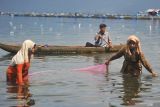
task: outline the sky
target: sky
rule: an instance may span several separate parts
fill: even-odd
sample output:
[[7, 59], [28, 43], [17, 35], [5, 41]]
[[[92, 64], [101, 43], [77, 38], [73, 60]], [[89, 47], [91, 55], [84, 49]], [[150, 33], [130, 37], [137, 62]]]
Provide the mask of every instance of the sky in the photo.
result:
[[31, 11], [38, 12], [77, 12], [96, 13], [118, 13], [131, 14], [135, 14], [139, 11], [142, 11], [151, 8], [160, 8], [160, 0], [0, 0], [0, 11], [19, 12], [33, 12]]

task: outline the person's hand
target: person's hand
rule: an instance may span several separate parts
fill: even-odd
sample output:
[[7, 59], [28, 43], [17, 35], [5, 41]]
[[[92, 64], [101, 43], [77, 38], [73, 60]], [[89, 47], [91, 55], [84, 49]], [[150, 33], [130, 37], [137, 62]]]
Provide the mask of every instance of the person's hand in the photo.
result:
[[28, 62], [26, 63], [24, 63], [24, 71], [28, 71], [30, 67], [30, 63]]
[[109, 65], [110, 61], [108, 60], [104, 63], [107, 65]]
[[152, 72], [152, 76], [155, 77], [159, 76], [158, 75], [156, 72]]
[[104, 39], [102, 35], [99, 35], [100, 38]]
[[30, 87], [30, 84], [28, 80], [25, 80], [24, 85], [28, 87], [29, 85]]
[[22, 82], [23, 83], [18, 83], [18, 86], [24, 86], [26, 85]]
[[113, 48], [112, 44], [109, 44], [109, 48]]
[[110, 40], [108, 44], [110, 49], [111, 48], [114, 46], [112, 46], [112, 42]]
[[23, 81], [22, 82], [18, 82], [18, 80], [16, 80], [16, 84], [19, 86], [24, 86], [25, 85]]

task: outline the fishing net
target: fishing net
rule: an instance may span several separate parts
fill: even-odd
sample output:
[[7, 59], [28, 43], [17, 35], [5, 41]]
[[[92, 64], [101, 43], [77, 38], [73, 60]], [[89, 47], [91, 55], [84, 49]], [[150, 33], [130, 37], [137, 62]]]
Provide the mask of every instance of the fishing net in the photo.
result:
[[102, 64], [98, 65], [90, 66], [85, 68], [73, 69], [76, 71], [86, 72], [96, 74], [102, 74], [106, 73], [108, 66], [105, 65], [107, 64]]

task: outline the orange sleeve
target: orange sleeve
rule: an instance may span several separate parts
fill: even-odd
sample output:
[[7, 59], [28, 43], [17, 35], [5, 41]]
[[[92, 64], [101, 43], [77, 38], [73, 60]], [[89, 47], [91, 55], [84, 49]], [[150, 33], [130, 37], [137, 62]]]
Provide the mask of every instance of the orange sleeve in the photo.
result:
[[23, 80], [22, 75], [23, 64], [18, 64], [16, 65], [17, 71], [17, 82], [19, 85], [23, 84]]
[[24, 63], [24, 70], [28, 71], [30, 66], [30, 63], [28, 62], [26, 63]]
[[28, 81], [28, 72], [30, 65], [30, 63], [24, 63], [23, 71], [22, 74], [23, 80], [24, 82]]
[[30, 63], [24, 63], [23, 72], [22, 71], [23, 76], [24, 76], [28, 75], [28, 71], [30, 67]]

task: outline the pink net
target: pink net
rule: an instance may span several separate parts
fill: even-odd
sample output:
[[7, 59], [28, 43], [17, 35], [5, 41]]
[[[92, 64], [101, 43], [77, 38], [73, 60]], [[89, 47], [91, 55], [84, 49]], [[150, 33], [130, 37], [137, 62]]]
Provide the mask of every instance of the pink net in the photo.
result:
[[38, 72], [29, 73], [29, 77], [30, 76], [38, 75], [45, 74], [53, 71], [40, 71]]
[[108, 65], [107, 67], [106, 64], [99, 64], [101, 65], [90, 66], [85, 68], [75, 69], [73, 70], [77, 71], [86, 72], [94, 74], [102, 74], [106, 73]]

